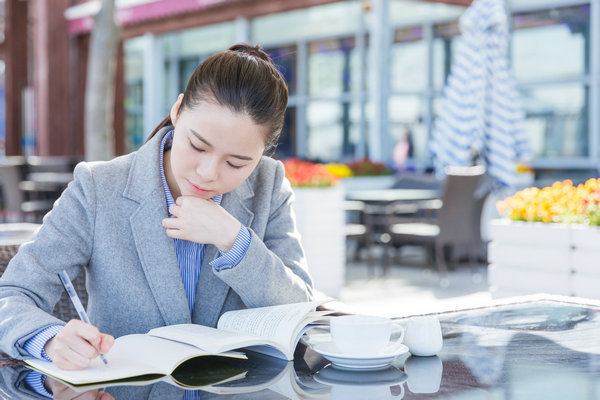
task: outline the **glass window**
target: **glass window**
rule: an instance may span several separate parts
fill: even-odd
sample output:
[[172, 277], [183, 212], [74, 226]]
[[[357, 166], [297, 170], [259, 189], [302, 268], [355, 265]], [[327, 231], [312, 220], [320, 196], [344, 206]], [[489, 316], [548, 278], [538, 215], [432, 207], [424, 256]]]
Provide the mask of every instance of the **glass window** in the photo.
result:
[[200, 57], [196, 56], [197, 57], [193, 57], [181, 59], [178, 60], [178, 66], [179, 70], [178, 77], [178, 93], [184, 93], [188, 81], [191, 76], [196, 68], [200, 63]]
[[124, 42], [124, 65], [125, 97], [124, 101], [125, 111], [125, 148], [126, 152], [130, 152], [139, 148], [144, 143], [143, 118], [143, 92], [144, 38], [134, 38]]
[[557, 84], [549, 86], [539, 86], [521, 89], [521, 99], [526, 115], [526, 121], [525, 128], [531, 142], [535, 157], [539, 158], [576, 157], [583, 157], [588, 155], [588, 106], [587, 102], [588, 96], [588, 88], [579, 84]]
[[256, 17], [251, 22], [252, 40], [267, 46], [271, 44], [277, 45], [312, 38], [355, 33], [360, 21], [362, 10], [360, 2], [352, 1], [343, 1], [286, 12]]
[[466, 7], [454, 5], [432, 2], [404, 0], [393, 0], [389, 2], [390, 7], [389, 14], [390, 22], [394, 25], [409, 25], [422, 24], [427, 22], [452, 19], [457, 18], [463, 13]]
[[296, 129], [297, 111], [295, 107], [287, 107], [284, 124], [277, 146], [274, 153], [275, 158], [282, 159], [297, 156], [296, 143]]
[[450, 72], [453, 59], [462, 37], [457, 22], [435, 25], [434, 29], [432, 69], [433, 73], [433, 87], [439, 90], [443, 88], [447, 77]]
[[515, 77], [518, 81], [565, 78], [582, 76], [589, 71], [589, 50], [590, 8], [588, 4], [574, 7], [547, 10], [528, 13], [516, 14], [513, 18], [513, 31], [511, 48], [512, 54], [512, 65]]
[[297, 49], [295, 45], [293, 46], [289, 46], [270, 49], [265, 49], [284, 77], [287, 85], [288, 85], [289, 95], [295, 95], [297, 92]]
[[395, 30], [395, 40], [391, 50], [391, 68], [390, 75], [392, 91], [399, 91], [406, 90], [417, 91], [425, 89], [427, 85], [428, 53], [426, 41], [423, 40], [423, 32], [422, 27], [417, 27], [413, 28]]
[[217, 24], [204, 26], [165, 34], [160, 37], [162, 48], [165, 58], [198, 56], [200, 54], [210, 54], [227, 49], [236, 41], [234, 22], [226, 22]]
[[309, 94], [313, 96], [318, 95], [324, 96], [331, 95], [337, 95], [350, 92], [353, 86], [357, 87], [356, 77], [351, 68], [357, 63], [352, 63], [353, 52], [354, 48], [354, 38], [346, 39], [335, 39], [310, 43], [309, 48], [308, 68]]
[[358, 125], [358, 118], [359, 112], [358, 105], [347, 102], [331, 101], [312, 101], [307, 108], [307, 123], [308, 127], [307, 146], [307, 157], [311, 159], [318, 160], [325, 162], [334, 161], [340, 161], [354, 158], [355, 149], [359, 138]]
[[[390, 143], [394, 146], [400, 142], [407, 140], [410, 145], [408, 156], [410, 158], [426, 159], [428, 156], [428, 151], [427, 147], [428, 137], [427, 129], [423, 119], [424, 109], [427, 103], [426, 99], [416, 95], [404, 96], [395, 95], [390, 97], [388, 113], [390, 126], [389, 127]], [[391, 148], [385, 159], [393, 159], [393, 149]]]

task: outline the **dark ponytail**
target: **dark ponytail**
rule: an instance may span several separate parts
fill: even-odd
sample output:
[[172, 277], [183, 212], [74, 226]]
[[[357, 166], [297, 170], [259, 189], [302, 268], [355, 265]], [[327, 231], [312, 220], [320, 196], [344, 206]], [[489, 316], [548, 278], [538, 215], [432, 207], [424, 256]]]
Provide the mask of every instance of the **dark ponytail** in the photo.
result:
[[[268, 129], [265, 139], [265, 150], [269, 149], [276, 144], [283, 126], [288, 97], [288, 89], [283, 77], [267, 53], [258, 46], [253, 46], [246, 44], [235, 44], [227, 50], [214, 54], [201, 63], [193, 73], [187, 84], [179, 111], [190, 108], [203, 101], [214, 102], [235, 112], [247, 114], [258, 125], [265, 125]], [[150, 137], [163, 127], [172, 124], [169, 116], [155, 128]]]

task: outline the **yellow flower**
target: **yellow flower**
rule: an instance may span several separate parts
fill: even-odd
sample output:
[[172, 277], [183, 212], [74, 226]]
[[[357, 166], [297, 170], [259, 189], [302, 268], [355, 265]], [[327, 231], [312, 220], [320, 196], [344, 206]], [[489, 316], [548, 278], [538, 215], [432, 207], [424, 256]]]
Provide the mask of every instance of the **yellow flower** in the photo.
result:
[[500, 214], [513, 220], [552, 222], [572, 222], [594, 224], [600, 224], [600, 179], [591, 179], [574, 187], [572, 180], [559, 181], [555, 182], [550, 186], [539, 189], [534, 187], [524, 189], [496, 204]]
[[342, 178], [351, 177], [353, 174], [352, 170], [347, 166], [343, 164], [331, 163], [329, 163], [325, 165], [325, 166], [328, 171], [339, 178]]

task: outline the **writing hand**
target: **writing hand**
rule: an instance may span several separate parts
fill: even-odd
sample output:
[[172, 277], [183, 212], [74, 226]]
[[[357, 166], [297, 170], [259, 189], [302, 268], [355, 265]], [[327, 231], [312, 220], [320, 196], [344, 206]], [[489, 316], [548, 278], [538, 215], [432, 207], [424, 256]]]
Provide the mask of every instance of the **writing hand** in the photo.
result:
[[97, 328], [80, 320], [75, 319], [68, 322], [63, 329], [61, 329], [57, 335], [46, 343], [44, 347], [45, 352], [59, 368], [67, 370], [74, 370], [83, 369], [87, 367], [93, 358], [97, 357], [101, 353], [107, 353], [114, 343], [114, 338], [110, 335], [101, 333]]
[[177, 198], [176, 203], [170, 207], [169, 210], [174, 217], [163, 219], [162, 223], [166, 230], [167, 235], [172, 238], [182, 239], [199, 243], [212, 244], [224, 252], [229, 251], [234, 244], [242, 224], [224, 209], [213, 201], [191, 196], [184, 196]]
[[47, 391], [53, 394], [53, 399], [66, 400], [115, 400], [113, 396], [99, 389], [90, 390], [85, 392], [77, 392], [65, 384], [50, 377], [47, 377], [44, 384]]

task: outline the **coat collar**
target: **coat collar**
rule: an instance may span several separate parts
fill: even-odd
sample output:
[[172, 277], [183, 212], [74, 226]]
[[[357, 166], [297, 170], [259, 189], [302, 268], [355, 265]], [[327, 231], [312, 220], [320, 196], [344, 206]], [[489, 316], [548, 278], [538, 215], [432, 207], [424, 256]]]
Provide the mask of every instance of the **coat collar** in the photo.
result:
[[[166, 325], [192, 322], [174, 248], [173, 240], [167, 236], [161, 222], [168, 215], [165, 196], [161, 180], [159, 166], [160, 143], [163, 137], [172, 127], [166, 127], [161, 130], [138, 150], [133, 159], [126, 186], [122, 195], [140, 204], [130, 218], [130, 222], [139, 258], [147, 280], [155, 298]], [[215, 275], [209, 263], [218, 256], [218, 250], [213, 246], [207, 244], [196, 295], [193, 322], [211, 326], [215, 325], [230, 287]], [[224, 195], [221, 205], [245, 226], [251, 226], [254, 215], [247, 205], [248, 201], [255, 195], [251, 184], [254, 178], [254, 173], [233, 191]]]

